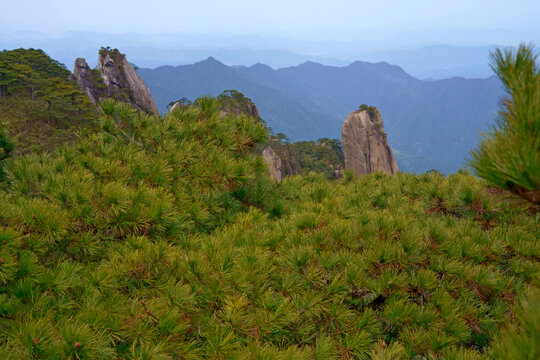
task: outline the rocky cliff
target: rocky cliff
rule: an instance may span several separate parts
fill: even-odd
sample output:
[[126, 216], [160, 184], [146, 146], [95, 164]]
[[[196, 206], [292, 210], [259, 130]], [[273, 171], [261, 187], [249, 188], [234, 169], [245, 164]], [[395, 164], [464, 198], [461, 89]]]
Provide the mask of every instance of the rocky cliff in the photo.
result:
[[99, 70], [96, 69], [92, 70], [88, 65], [84, 58], [77, 58], [75, 61], [73, 73], [70, 77], [71, 80], [75, 80], [79, 85], [82, 91], [89, 97], [92, 102], [97, 105], [99, 101], [100, 93], [105, 92], [105, 86], [100, 74]]
[[156, 114], [159, 113], [149, 90], [144, 83], [133, 67], [127, 60], [124, 54], [121, 54], [117, 49], [103, 48], [99, 51], [98, 62], [98, 68], [91, 70], [83, 57], [76, 59], [73, 73], [71, 78], [77, 82], [85, 94], [89, 96], [93, 103], [97, 104], [101, 98], [110, 97], [133, 104], [138, 108], [144, 111]]
[[271, 177], [280, 182], [282, 178], [282, 174], [281, 170], [282, 164], [281, 160], [270, 146], [269, 146], [263, 150], [262, 155], [264, 161], [268, 164]]
[[222, 113], [227, 114], [238, 114], [236, 115], [245, 114], [250, 116], [259, 121], [261, 120], [259, 112], [256, 106], [250, 98], [244, 96], [242, 93], [235, 90], [226, 90], [218, 96], [218, 100], [220, 101], [221, 105], [221, 109]]
[[380, 113], [376, 107], [370, 107], [349, 114], [342, 127], [342, 143], [345, 162], [345, 167], [354, 169], [358, 175], [379, 171], [383, 171], [392, 174], [399, 172], [397, 163], [393, 156], [391, 148], [388, 144], [386, 135], [384, 131], [382, 118]]

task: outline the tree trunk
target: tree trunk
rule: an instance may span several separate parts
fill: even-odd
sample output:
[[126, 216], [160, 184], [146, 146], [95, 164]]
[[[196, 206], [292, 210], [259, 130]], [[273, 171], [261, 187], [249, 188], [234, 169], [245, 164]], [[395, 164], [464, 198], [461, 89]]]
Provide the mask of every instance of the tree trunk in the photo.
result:
[[540, 188], [539, 188], [532, 190], [523, 187], [518, 185], [512, 189], [513, 192], [522, 197], [535, 204], [540, 204]]
[[51, 111], [50, 111], [52, 103], [50, 102], [52, 101], [47, 101], [47, 111], [48, 117], [47, 121], [49, 126], [51, 125]]

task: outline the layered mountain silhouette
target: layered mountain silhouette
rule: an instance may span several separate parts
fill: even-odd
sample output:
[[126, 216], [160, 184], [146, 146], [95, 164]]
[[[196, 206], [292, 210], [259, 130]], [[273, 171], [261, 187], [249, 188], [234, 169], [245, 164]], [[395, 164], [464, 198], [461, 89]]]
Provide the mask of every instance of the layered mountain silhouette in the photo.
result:
[[463, 165], [468, 151], [476, 146], [481, 131], [485, 131], [495, 120], [503, 92], [501, 85], [495, 76], [484, 79], [466, 79], [458, 77], [434, 81], [422, 81], [411, 76], [399, 67], [384, 62], [372, 63], [357, 61], [345, 67], [327, 66], [312, 62], [276, 70], [263, 64], [257, 64], [250, 67], [230, 67], [212, 58], [190, 65], [164, 66], [153, 69], [138, 69], [139, 73], [150, 89], [158, 107], [162, 112], [170, 102], [183, 97], [191, 99], [206, 95], [216, 96], [225, 90], [232, 89], [240, 91], [253, 100], [259, 109], [261, 116], [274, 131], [286, 134], [292, 140], [327, 138], [340, 138], [341, 125], [348, 114], [362, 104], [376, 105], [383, 116], [390, 146], [397, 151], [399, 163], [401, 153], [414, 167], [408, 171], [426, 171], [431, 165], [443, 172], [453, 172]]

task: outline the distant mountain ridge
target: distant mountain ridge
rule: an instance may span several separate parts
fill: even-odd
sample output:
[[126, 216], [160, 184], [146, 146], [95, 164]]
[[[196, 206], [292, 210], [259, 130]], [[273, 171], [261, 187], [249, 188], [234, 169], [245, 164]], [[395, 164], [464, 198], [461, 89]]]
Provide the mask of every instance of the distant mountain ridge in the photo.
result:
[[[146, 85], [150, 88], [153, 97], [160, 111], [164, 111], [169, 102], [184, 97], [192, 100], [205, 95], [217, 96], [225, 90], [239, 90], [254, 101], [258, 108], [266, 110], [260, 115], [272, 128], [284, 133], [292, 139], [300, 139], [297, 125], [314, 123], [321, 127], [332, 115], [314, 103], [315, 111], [311, 111], [299, 104], [297, 100], [289, 96], [282, 91], [271, 86], [263, 85], [240, 74], [238, 68], [229, 67], [211, 57], [206, 60], [192, 65], [168, 66], [160, 67], [154, 70], [140, 69], [138, 71]], [[308, 131], [308, 138], [317, 138], [317, 132], [309, 130], [309, 126], [304, 126], [299, 130], [303, 132]]]
[[139, 73], [151, 91], [158, 107], [162, 112], [170, 101], [184, 97], [191, 99], [206, 95], [216, 96], [225, 90], [233, 89], [240, 91], [253, 100], [259, 109], [261, 116], [275, 132], [283, 132], [293, 140], [313, 140], [324, 137], [340, 138], [341, 125], [348, 114], [364, 102], [379, 107], [383, 116], [390, 146], [407, 156], [419, 156], [435, 164], [440, 171], [451, 172], [462, 166], [468, 151], [476, 146], [480, 133], [494, 123], [503, 91], [497, 78], [493, 76], [486, 79], [466, 79], [457, 77], [443, 80], [425, 81], [414, 78], [399, 67], [385, 62], [373, 63], [357, 61], [343, 67], [328, 66], [312, 62], [276, 70], [263, 64], [258, 64], [248, 67], [230, 67], [211, 57], [203, 61], [190, 65], [174, 66], [164, 66], [154, 69], [138, 69]]
[[[87, 32], [70, 32], [50, 34], [22, 31], [12, 33], [0, 33], [0, 48], [13, 49], [21, 47], [28, 48], [41, 48], [50, 56], [65, 64], [72, 64], [77, 57], [87, 58], [91, 67], [98, 65], [93, 58], [101, 46], [106, 45], [121, 49], [128, 55], [131, 61], [141, 67], [154, 68], [158, 66], [191, 64], [202, 59], [212, 56], [229, 65], [241, 65], [250, 66], [259, 62], [278, 68], [297, 65], [307, 61], [311, 61], [334, 66], [345, 66], [358, 59], [371, 62], [385, 61], [400, 66], [410, 74], [420, 79], [441, 79], [459, 75], [468, 78], [486, 78], [492, 74], [489, 65], [489, 52], [493, 49], [515, 44], [525, 38], [535, 43], [540, 43], [539, 37], [529, 33], [518, 37], [514, 32], [511, 39], [500, 33], [476, 41], [454, 42], [447, 39], [443, 33], [439, 36], [429, 35], [436, 40], [416, 41], [411, 38], [406, 42], [395, 43], [395, 37], [381, 41], [373, 38], [364, 38], [357, 41], [339, 40], [314, 41], [254, 36], [202, 36], [182, 34], [154, 34], [150, 33], [122, 34]], [[495, 38], [497, 43], [491, 44]]]

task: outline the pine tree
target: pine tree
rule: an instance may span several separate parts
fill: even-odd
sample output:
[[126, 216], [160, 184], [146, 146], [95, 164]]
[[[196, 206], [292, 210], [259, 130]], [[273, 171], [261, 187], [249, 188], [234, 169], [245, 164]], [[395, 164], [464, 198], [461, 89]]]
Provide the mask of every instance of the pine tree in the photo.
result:
[[538, 339], [540, 339], [540, 301], [540, 289], [537, 287], [532, 287], [523, 297], [519, 299], [518, 306], [515, 306], [515, 320], [502, 331], [490, 355], [492, 359], [516, 359], [531, 360], [540, 358], [540, 345]]
[[6, 159], [10, 157], [15, 147], [15, 143], [7, 134], [5, 130], [5, 126], [0, 121], [0, 181], [4, 179], [4, 175], [3, 162]]
[[4, 160], [4, 159], [8, 158], [14, 149], [15, 145], [14, 141], [8, 136], [5, 130], [5, 125], [1, 123], [0, 124], [0, 161]]
[[527, 46], [522, 44], [515, 52], [509, 49], [503, 51], [498, 48], [491, 56], [493, 69], [502, 82], [507, 93], [504, 103], [504, 108], [500, 112], [497, 126], [488, 133], [480, 144], [477, 150], [471, 152], [472, 157], [470, 164], [479, 176], [495, 186], [509, 190], [536, 204], [540, 204], [540, 67], [537, 61], [537, 55], [532, 45]]

